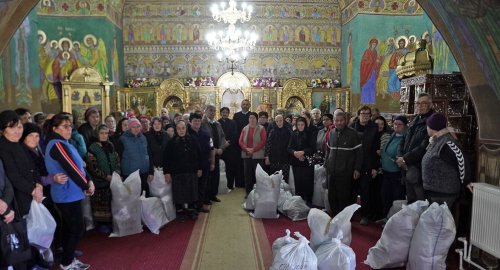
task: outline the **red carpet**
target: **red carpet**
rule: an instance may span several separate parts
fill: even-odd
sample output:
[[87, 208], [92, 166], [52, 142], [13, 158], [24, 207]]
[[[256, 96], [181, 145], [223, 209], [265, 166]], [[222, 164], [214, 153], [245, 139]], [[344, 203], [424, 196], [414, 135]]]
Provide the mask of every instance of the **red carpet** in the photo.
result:
[[146, 230], [143, 233], [119, 238], [111, 238], [106, 235], [94, 231], [86, 234], [81, 242], [79, 247], [84, 253], [80, 260], [91, 265], [91, 269], [121, 270], [130, 269], [169, 269], [176, 270], [180, 268], [195, 222], [190, 220], [183, 222], [175, 220], [161, 229], [159, 235], [153, 234]]
[[[358, 221], [355, 217], [351, 223], [352, 225], [352, 238], [351, 247], [354, 251], [356, 255], [356, 270], [369, 270], [372, 268], [363, 263], [367, 256], [369, 248], [375, 245], [379, 238], [382, 232], [382, 228], [378, 225], [371, 222], [369, 226], [363, 226], [359, 225]], [[309, 239], [310, 237], [310, 230], [306, 220], [294, 222], [288, 218], [281, 215], [279, 219], [273, 220], [268, 219], [263, 221], [264, 226], [269, 243], [272, 247], [274, 240], [285, 235], [285, 229], [289, 229], [293, 234], [296, 230]], [[448, 264], [447, 269], [450, 270], [458, 269], [458, 259], [454, 252], [454, 248], [451, 248], [447, 259]], [[406, 268], [393, 268], [393, 270], [402, 270]]]

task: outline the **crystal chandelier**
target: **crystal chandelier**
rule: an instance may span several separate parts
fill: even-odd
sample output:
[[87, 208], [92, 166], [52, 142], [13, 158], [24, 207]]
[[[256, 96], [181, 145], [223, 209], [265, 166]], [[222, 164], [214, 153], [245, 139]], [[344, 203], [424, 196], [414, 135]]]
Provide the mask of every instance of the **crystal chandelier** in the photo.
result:
[[253, 8], [245, 3], [241, 4], [242, 10], [238, 10], [236, 7], [236, 3], [234, 0], [230, 0], [227, 10], [224, 2], [218, 5], [214, 4], [211, 9], [213, 18], [218, 22], [222, 21], [228, 25], [226, 29], [222, 30], [208, 32], [205, 37], [210, 48], [219, 51], [217, 55], [219, 61], [225, 60], [226, 62], [231, 64], [231, 71], [234, 72], [234, 63], [244, 63], [248, 55], [248, 51], [254, 48], [259, 36], [255, 32], [247, 30], [243, 31], [237, 28], [235, 24], [239, 21], [242, 23], [246, 22], [250, 20]]
[[253, 10], [252, 6], [245, 3], [241, 4], [242, 9], [241, 11], [237, 9], [235, 0], [230, 0], [229, 5], [227, 9], [225, 9], [226, 5], [225, 2], [221, 2], [219, 5], [215, 4], [212, 5], [211, 10], [213, 18], [218, 22], [224, 21], [224, 23], [235, 24], [239, 19], [243, 23], [251, 19], [251, 14]]

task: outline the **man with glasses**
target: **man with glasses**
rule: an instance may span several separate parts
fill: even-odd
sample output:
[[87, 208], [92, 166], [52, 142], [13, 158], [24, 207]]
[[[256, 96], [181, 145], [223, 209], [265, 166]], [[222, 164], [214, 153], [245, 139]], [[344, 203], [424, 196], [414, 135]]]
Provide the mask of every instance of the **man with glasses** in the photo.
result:
[[357, 131], [361, 139], [363, 152], [362, 163], [359, 179], [354, 184], [354, 202], [357, 195], [361, 195], [362, 215], [360, 222], [361, 225], [367, 225], [369, 219], [377, 219], [377, 213], [381, 211], [381, 202], [376, 201], [377, 197], [372, 195], [380, 193], [380, 185], [375, 185], [374, 180], [377, 175], [379, 164], [379, 158], [377, 154], [377, 149], [379, 149], [378, 140], [378, 126], [371, 119], [371, 108], [365, 105], [360, 108], [357, 113], [358, 118], [349, 126]]
[[421, 171], [421, 162], [429, 142], [429, 137], [427, 133], [426, 119], [434, 113], [432, 106], [432, 99], [430, 95], [426, 93], [420, 93], [417, 100], [415, 113], [418, 114], [410, 124], [404, 140], [401, 141], [398, 151], [396, 162], [403, 172], [403, 180], [405, 184], [408, 204], [412, 203], [418, 200], [424, 200], [425, 198], [422, 182]]

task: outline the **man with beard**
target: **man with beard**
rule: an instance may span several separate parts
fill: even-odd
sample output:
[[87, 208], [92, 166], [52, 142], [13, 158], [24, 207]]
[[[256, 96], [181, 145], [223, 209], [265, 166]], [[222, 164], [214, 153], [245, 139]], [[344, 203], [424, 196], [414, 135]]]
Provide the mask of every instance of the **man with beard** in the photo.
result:
[[[237, 135], [239, 139], [239, 137], [243, 129], [249, 122], [249, 114], [250, 102], [247, 98], [241, 101], [241, 111], [234, 114], [233, 119], [236, 123], [237, 131]], [[243, 160], [240, 155], [238, 157], [237, 164], [236, 187], [245, 187], [244, 176], [244, 171]], [[238, 143], [236, 145], [238, 153], [242, 151]]]

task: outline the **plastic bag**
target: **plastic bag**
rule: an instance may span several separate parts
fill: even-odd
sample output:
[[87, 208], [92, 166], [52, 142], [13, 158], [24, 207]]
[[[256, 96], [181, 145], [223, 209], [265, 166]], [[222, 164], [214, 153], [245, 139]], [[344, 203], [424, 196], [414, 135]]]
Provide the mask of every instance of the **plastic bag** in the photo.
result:
[[229, 191], [229, 187], [228, 189], [227, 184], [226, 167], [224, 161], [221, 159], [220, 158], [219, 167], [220, 176], [218, 190], [218, 194], [227, 194]]
[[314, 190], [312, 200], [312, 205], [320, 207], [324, 207], [324, 198], [325, 188], [323, 187], [327, 180], [326, 168], [323, 166], [319, 165], [315, 165], [314, 170]]
[[34, 200], [32, 200], [29, 213], [26, 218], [27, 224], [28, 239], [30, 244], [44, 249], [50, 249], [51, 244], [53, 240], [54, 234], [56, 227], [56, 223], [54, 219], [46, 207], [41, 203], [39, 203]]
[[276, 213], [280, 190], [279, 188], [281, 181], [283, 177], [281, 172], [276, 173], [270, 176], [264, 171], [260, 165], [257, 165], [256, 172], [255, 204], [255, 210], [252, 216], [256, 218], [277, 218], [280, 216]]
[[295, 195], [295, 184], [293, 171], [292, 166], [288, 166], [290, 167], [289, 170], [289, 174], [288, 183], [290, 187], [292, 195]]
[[405, 265], [408, 259], [408, 255], [413, 235], [421, 214], [424, 210], [429, 205], [427, 201], [418, 201], [407, 206], [402, 204], [402, 210], [394, 214], [386, 223], [382, 233], [381, 237], [374, 247], [369, 249], [367, 258], [364, 263], [375, 269], [401, 267]]
[[82, 201], [82, 209], [84, 222], [86, 227], [86, 231], [89, 231], [95, 228], [94, 223], [92, 210], [90, 197], [87, 196], [86, 195]]
[[117, 173], [113, 173], [112, 179], [110, 184], [110, 188], [112, 193], [112, 200], [111, 204], [113, 219], [113, 232], [109, 237], [119, 237], [143, 232], [141, 221], [141, 202], [139, 198], [140, 194], [141, 186], [139, 171], [136, 171], [129, 176], [123, 183], [121, 178]]
[[[317, 209], [311, 209], [307, 218], [311, 233], [311, 248], [315, 250], [325, 241], [332, 238], [341, 238], [341, 242], [349, 246], [351, 242], [352, 235], [351, 234], [351, 224], [350, 220], [355, 211], [361, 207], [359, 204], [354, 204], [345, 208], [333, 218], [330, 218], [330, 216], [322, 211]], [[342, 237], [338, 237], [341, 233]]]
[[148, 183], [150, 191], [151, 196], [159, 198], [172, 194], [172, 189], [171, 184], [166, 182], [164, 177], [163, 170], [155, 167], [153, 180]]
[[330, 205], [328, 197], [328, 189], [326, 189], [324, 193], [324, 206], [327, 212], [330, 213], [332, 211]]
[[299, 240], [286, 245], [281, 248], [279, 252], [275, 257], [272, 265], [270, 269], [273, 270], [291, 269], [298, 270], [317, 270], [317, 260], [316, 256], [308, 244], [309, 242], [306, 238], [299, 233], [295, 231], [295, 235]]
[[[282, 180], [280, 184], [280, 190], [282, 190], [291, 192], [291, 189], [290, 185], [283, 180]], [[280, 173], [282, 173], [282, 171], [277, 171]]]
[[421, 269], [438, 270], [446, 270], [446, 258], [450, 247], [454, 240], [456, 233], [455, 223], [453, 217], [446, 204], [440, 205], [433, 203], [428, 208], [420, 217], [411, 242], [407, 266], [406, 270], [417, 270]]
[[285, 214], [283, 207], [285, 203], [288, 199], [292, 198], [293, 196], [290, 191], [286, 191], [282, 189], [280, 191], [280, 195], [278, 201], [278, 211], [283, 214]]
[[166, 215], [167, 219], [168, 222], [173, 221], [176, 217], [176, 209], [174, 204], [173, 203], [173, 199], [172, 195], [168, 195], [163, 197], [160, 199], [161, 202]]
[[403, 205], [407, 205], [407, 201], [405, 200], [395, 200], [397, 201], [393, 201], [393, 203], [386, 217], [388, 219], [394, 215], [395, 214], [402, 209]]
[[248, 194], [248, 195], [245, 202], [242, 205], [243, 209], [251, 211], [255, 209], [255, 189]]
[[348, 246], [344, 244], [338, 238], [334, 238], [325, 242], [317, 249], [315, 253], [317, 257], [318, 261], [318, 270], [356, 270], [356, 257], [354, 251]]
[[153, 197], [145, 198], [145, 191], [140, 199], [141, 201], [142, 209], [141, 214], [143, 223], [147, 226], [150, 231], [155, 234], [159, 234], [160, 228], [167, 224], [169, 220], [167, 218], [165, 211], [159, 198]]
[[283, 211], [287, 217], [289, 217], [293, 221], [297, 221], [307, 219], [308, 214], [310, 210], [310, 207], [308, 207], [305, 201], [299, 196], [294, 196], [292, 197], [287, 199], [284, 204], [283, 207]]
[[286, 235], [282, 237], [277, 238], [273, 243], [272, 246], [272, 250], [273, 258], [278, 254], [281, 248], [288, 244], [293, 243], [299, 241], [290, 236], [290, 230], [288, 229], [285, 230], [286, 234]]

